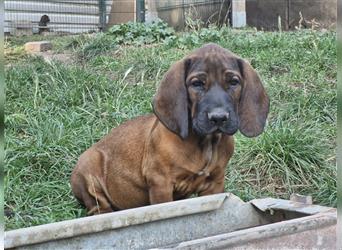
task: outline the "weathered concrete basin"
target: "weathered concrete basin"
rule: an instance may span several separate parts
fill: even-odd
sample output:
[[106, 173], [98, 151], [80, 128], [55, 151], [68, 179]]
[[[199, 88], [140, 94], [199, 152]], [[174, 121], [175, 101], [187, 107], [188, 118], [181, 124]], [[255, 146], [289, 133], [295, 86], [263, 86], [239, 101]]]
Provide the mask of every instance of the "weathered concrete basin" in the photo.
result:
[[5, 232], [5, 249], [13, 248], [18, 249], [152, 249], [178, 248], [185, 249], [202, 249], [243, 248], [251, 249], [282, 246], [283, 247], [336, 249], [336, 226], [337, 216], [336, 209], [332, 208], [284, 200], [267, 198], [244, 202], [232, 194], [226, 193], [143, 207], [89, 217], [15, 230]]

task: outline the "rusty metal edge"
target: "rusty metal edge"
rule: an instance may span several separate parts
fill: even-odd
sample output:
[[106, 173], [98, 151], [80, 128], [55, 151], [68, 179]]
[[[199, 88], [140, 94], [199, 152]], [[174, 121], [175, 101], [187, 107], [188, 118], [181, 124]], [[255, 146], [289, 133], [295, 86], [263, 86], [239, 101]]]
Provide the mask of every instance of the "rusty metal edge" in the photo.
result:
[[225, 249], [238, 246], [255, 240], [260, 240], [298, 233], [304, 231], [326, 227], [337, 224], [337, 209], [332, 209], [329, 211], [320, 213], [286, 221], [279, 222], [272, 224], [265, 225], [223, 234], [213, 236], [194, 240], [180, 243], [179, 244], [155, 249]]
[[125, 227], [149, 222], [177, 217], [187, 215], [205, 212], [215, 210], [221, 207], [225, 199], [232, 194], [227, 193], [219, 194], [165, 203], [115, 212], [76, 219], [53, 223], [14, 230], [5, 232], [4, 242], [5, 244], [5, 248], [12, 248], [25, 245], [40, 243], [52, 240], [64, 239], [81, 235]]
[[331, 210], [334, 208], [324, 206], [308, 204], [289, 200], [270, 198], [266, 198], [262, 199], [256, 199], [249, 201], [253, 205], [260, 210], [264, 212], [268, 210], [283, 210], [288, 211], [297, 212], [309, 215], [311, 215]]

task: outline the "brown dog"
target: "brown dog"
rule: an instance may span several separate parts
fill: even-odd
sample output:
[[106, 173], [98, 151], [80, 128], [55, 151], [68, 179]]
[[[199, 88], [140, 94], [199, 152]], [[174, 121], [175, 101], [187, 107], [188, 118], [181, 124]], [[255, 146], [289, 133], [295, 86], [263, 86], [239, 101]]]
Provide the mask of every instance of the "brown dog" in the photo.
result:
[[126, 122], [114, 129], [106, 136], [82, 154], [71, 176], [71, 183], [74, 194], [88, 209], [88, 214], [95, 214], [188, 198], [192, 194], [206, 195], [224, 192], [224, 183], [225, 169], [234, 149], [233, 134], [239, 129], [241, 133], [249, 137], [257, 136], [263, 131], [269, 107], [269, 99], [255, 70], [245, 61], [229, 51], [214, 44], [208, 44], [196, 50], [188, 56], [174, 64], [166, 74], [160, 85], [153, 102], [154, 114], [139, 117]]

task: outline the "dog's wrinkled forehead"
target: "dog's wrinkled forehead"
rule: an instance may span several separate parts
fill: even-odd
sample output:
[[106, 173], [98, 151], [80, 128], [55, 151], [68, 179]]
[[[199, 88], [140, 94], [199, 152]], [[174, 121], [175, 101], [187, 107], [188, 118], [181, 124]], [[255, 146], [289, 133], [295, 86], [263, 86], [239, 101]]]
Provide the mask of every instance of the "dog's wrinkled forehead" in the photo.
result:
[[237, 61], [238, 57], [234, 54], [228, 50], [221, 47], [215, 44], [209, 44], [194, 51], [190, 56], [191, 64], [189, 71], [202, 71], [216, 73], [220, 74], [222, 70], [228, 70], [226, 69], [235, 70], [239, 70], [239, 66]]

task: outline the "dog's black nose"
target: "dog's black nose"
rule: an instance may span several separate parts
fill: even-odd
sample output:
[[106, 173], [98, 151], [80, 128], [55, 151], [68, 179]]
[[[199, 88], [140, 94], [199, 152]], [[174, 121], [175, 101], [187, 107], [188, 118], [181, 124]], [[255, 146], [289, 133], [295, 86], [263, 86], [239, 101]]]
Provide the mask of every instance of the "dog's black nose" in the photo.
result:
[[209, 120], [213, 125], [220, 126], [227, 121], [228, 121], [229, 115], [230, 114], [221, 109], [214, 109], [213, 111], [208, 113], [208, 118]]

